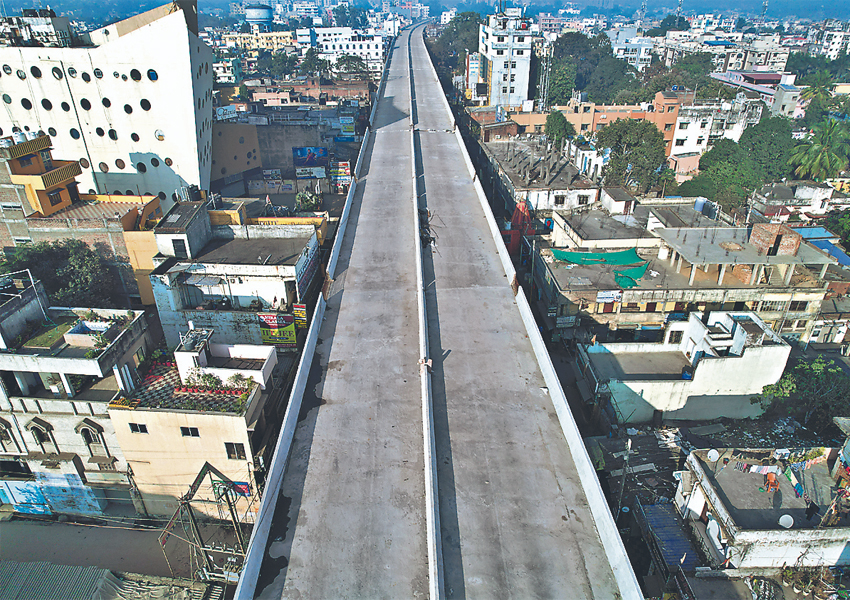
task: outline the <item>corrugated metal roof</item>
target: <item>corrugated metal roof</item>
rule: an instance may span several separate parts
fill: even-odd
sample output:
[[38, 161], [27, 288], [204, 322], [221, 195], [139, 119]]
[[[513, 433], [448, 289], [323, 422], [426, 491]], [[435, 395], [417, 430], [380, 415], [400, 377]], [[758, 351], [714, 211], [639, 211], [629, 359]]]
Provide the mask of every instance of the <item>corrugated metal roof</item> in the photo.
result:
[[85, 567], [58, 565], [42, 562], [20, 563], [12, 561], [2, 561], [0, 565], [0, 600], [55, 600], [59, 598], [63, 600], [91, 600], [100, 582], [110, 571], [96, 567]]
[[685, 572], [693, 572], [700, 563], [698, 556], [685, 533], [672, 504], [667, 503], [642, 506], [648, 525], [656, 539], [666, 565], [673, 571], [681, 562], [682, 568]]

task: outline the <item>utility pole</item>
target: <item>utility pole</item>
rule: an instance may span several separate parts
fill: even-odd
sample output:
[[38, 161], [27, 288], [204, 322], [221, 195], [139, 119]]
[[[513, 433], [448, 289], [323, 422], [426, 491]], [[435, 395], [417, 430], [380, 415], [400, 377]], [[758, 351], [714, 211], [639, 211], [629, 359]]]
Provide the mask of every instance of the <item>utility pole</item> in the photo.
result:
[[676, 13], [676, 19], [675, 26], [678, 31], [678, 28], [682, 10], [683, 0], [678, 0], [678, 5]]
[[632, 443], [631, 438], [628, 438], [627, 443], [626, 455], [618, 501], [615, 519], [615, 523], [619, 516], [622, 505], [622, 500], [627, 476]]

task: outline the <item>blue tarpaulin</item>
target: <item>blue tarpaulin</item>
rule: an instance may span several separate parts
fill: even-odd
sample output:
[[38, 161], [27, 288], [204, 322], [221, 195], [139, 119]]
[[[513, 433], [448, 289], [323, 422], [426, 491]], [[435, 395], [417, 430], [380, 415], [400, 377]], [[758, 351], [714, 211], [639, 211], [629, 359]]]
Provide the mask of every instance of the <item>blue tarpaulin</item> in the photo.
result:
[[850, 257], [841, 249], [832, 242], [825, 240], [814, 240], [809, 243], [826, 252], [835, 259], [843, 266], [850, 266]]

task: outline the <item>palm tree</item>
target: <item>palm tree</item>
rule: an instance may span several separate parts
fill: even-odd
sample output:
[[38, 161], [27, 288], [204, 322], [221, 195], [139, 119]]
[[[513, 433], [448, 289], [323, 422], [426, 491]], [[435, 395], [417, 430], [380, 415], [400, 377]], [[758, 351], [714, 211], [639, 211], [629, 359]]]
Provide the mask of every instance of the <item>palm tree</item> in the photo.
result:
[[816, 126], [813, 132], [807, 139], [796, 146], [794, 152], [789, 160], [789, 164], [794, 167], [794, 175], [803, 178], [810, 178], [820, 181], [837, 175], [848, 167], [848, 160], [850, 160], [850, 138], [846, 126], [835, 120], [830, 120]]
[[833, 79], [828, 71], [823, 70], [814, 74], [807, 78], [808, 86], [801, 92], [801, 99], [810, 101], [817, 98], [824, 105], [828, 104], [832, 98], [832, 93]]

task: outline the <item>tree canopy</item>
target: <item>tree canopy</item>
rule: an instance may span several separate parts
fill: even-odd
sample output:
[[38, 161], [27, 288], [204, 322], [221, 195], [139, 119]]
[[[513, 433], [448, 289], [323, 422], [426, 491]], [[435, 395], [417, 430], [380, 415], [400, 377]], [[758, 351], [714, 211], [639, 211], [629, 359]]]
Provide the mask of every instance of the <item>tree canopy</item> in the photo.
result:
[[553, 111], [547, 116], [545, 126], [545, 132], [548, 138], [554, 142], [559, 149], [563, 147], [563, 144], [566, 139], [574, 137], [576, 133], [572, 123], [569, 122], [560, 111]]
[[850, 158], [850, 136], [846, 125], [835, 120], [828, 120], [816, 126], [811, 136], [799, 143], [790, 158], [789, 162], [794, 168], [794, 174], [801, 178], [811, 178], [819, 181], [836, 176], [842, 171], [847, 169]]
[[273, 78], [278, 79], [282, 79], [293, 74], [297, 71], [297, 65], [298, 59], [295, 54], [288, 55], [284, 53], [276, 53], [264, 52], [257, 61], [257, 70], [268, 73]]
[[341, 5], [333, 8], [333, 13], [334, 21], [337, 27], [350, 27], [356, 29], [362, 29], [368, 26], [367, 13], [364, 9], [356, 6], [348, 5]]
[[41, 281], [51, 302], [61, 306], [102, 308], [115, 306], [114, 297], [120, 286], [101, 254], [80, 240], [69, 239], [54, 242], [45, 242], [17, 247], [13, 256], [5, 260], [0, 268], [5, 273], [29, 269], [35, 278]]
[[301, 74], [316, 74], [320, 75], [326, 72], [330, 69], [329, 61], [319, 58], [319, 54], [316, 48], [312, 47], [307, 50], [299, 68]]
[[652, 122], [621, 119], [607, 125], [596, 133], [597, 145], [601, 153], [606, 149], [610, 149], [609, 159], [603, 170], [605, 185], [635, 185], [639, 191], [645, 192], [657, 181], [660, 172], [666, 161], [663, 135]]
[[364, 60], [364, 59], [355, 55], [345, 54], [337, 58], [334, 68], [335, 71], [341, 73], [367, 75], [369, 72], [368, 66]]
[[659, 27], [648, 30], [645, 34], [649, 37], [664, 37], [668, 31], [686, 31], [690, 29], [690, 25], [686, 18], [680, 16], [677, 20], [675, 13], [669, 13], [662, 21]]
[[820, 431], [830, 426], [833, 416], [842, 416], [850, 414], [850, 380], [840, 367], [831, 360], [825, 360], [821, 355], [811, 361], [802, 359], [792, 367], [787, 369], [776, 384], [765, 386], [760, 395], [752, 399], [753, 403], [761, 404], [763, 408], [783, 413], [797, 418], [805, 426]]
[[482, 21], [481, 16], [476, 12], [466, 11], [458, 13], [444, 29], [438, 38], [432, 42], [428, 42], [434, 60], [438, 65], [446, 67], [455, 72], [464, 68], [467, 53], [478, 51], [478, 42], [479, 26]]

